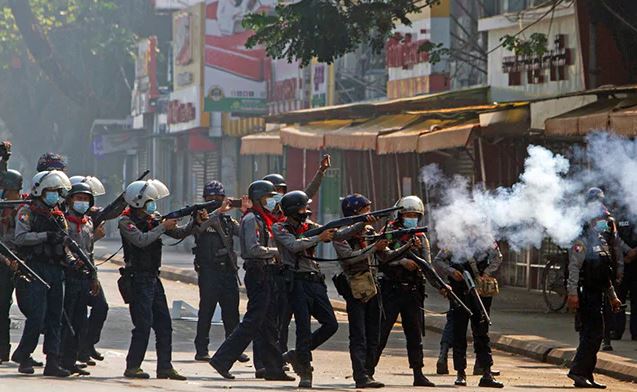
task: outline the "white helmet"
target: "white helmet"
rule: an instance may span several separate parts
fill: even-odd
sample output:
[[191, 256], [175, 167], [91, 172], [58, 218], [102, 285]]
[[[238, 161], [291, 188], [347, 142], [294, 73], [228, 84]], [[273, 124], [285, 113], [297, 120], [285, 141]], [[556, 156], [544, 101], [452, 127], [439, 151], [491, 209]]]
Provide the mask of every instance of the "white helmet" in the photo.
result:
[[424, 205], [422, 201], [419, 197], [415, 196], [407, 196], [402, 198], [396, 203], [395, 207], [404, 207], [400, 212], [401, 213], [411, 212], [415, 212], [421, 215], [425, 215], [425, 209]]
[[89, 185], [91, 189], [93, 196], [100, 196], [106, 194], [105, 189], [103, 185], [100, 180], [96, 177], [90, 176], [73, 176], [69, 179], [72, 186], [81, 183], [85, 183]]
[[131, 207], [138, 208], [142, 208], [148, 200], [158, 200], [167, 197], [170, 193], [167, 187], [159, 180], [151, 179], [152, 180], [140, 181], [136, 181], [128, 185], [125, 191], [124, 199]]
[[42, 196], [44, 189], [54, 189], [62, 191], [64, 193], [68, 192], [72, 186], [70, 180], [64, 172], [56, 170], [44, 171], [38, 173], [33, 177], [32, 182], [33, 184], [31, 192], [32, 195], [37, 197]]

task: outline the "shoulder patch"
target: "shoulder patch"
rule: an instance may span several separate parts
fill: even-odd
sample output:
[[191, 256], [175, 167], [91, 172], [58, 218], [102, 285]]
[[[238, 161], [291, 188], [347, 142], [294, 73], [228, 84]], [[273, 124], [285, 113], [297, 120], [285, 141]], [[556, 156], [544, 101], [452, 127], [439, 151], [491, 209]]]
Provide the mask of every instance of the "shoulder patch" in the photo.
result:
[[129, 223], [126, 228], [127, 228], [128, 231], [135, 231], [136, 229], [136, 227], [133, 223]]
[[28, 222], [30, 218], [30, 211], [27, 209], [21, 209], [19, 214], [18, 215], [18, 220], [23, 223], [28, 223]]

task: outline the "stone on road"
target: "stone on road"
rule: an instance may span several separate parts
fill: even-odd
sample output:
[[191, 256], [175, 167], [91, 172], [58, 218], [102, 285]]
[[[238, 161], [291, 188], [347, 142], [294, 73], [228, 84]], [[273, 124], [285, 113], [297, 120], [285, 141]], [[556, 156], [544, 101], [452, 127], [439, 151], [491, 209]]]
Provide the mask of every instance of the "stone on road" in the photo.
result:
[[[36, 369], [36, 375], [28, 376], [17, 374], [17, 364], [7, 363], [0, 365], [0, 392], [24, 392], [41, 391], [86, 392], [143, 390], [190, 391], [226, 391], [230, 389], [245, 391], [268, 390], [296, 390], [297, 382], [272, 382], [254, 379], [254, 369], [251, 362], [246, 364], [237, 363], [232, 370], [238, 379], [229, 381], [222, 379], [208, 364], [194, 361], [194, 349], [193, 342], [196, 326], [194, 321], [179, 320], [173, 321], [173, 366], [189, 379], [185, 382], [155, 379], [156, 358], [152, 339], [142, 368], [151, 374], [151, 380], [130, 380], [123, 377], [126, 354], [130, 340], [131, 324], [127, 306], [122, 302], [116, 287], [118, 272], [114, 265], [106, 264], [100, 268], [100, 275], [111, 309], [98, 350], [105, 354], [105, 360], [88, 369], [92, 376], [57, 379], [41, 376], [41, 369]], [[495, 365], [503, 374], [499, 379], [505, 383], [507, 390], [527, 391], [532, 390], [550, 391], [573, 387], [572, 383], [565, 377], [566, 369], [535, 361], [515, 355], [494, 351]], [[346, 315], [339, 313], [339, 331], [326, 345], [314, 353], [314, 382], [316, 390], [337, 391], [354, 389], [348, 350], [348, 332]], [[408, 367], [404, 338], [401, 329], [396, 327], [374, 377], [388, 385], [384, 390], [399, 391], [413, 391], [411, 371]], [[425, 372], [430, 379], [441, 387], [437, 390], [459, 390], [453, 385], [454, 375], [442, 376], [434, 375], [439, 335], [428, 333], [425, 339]], [[164, 280], [169, 306], [176, 300], [182, 300], [194, 306], [198, 306], [198, 291], [196, 286]], [[622, 382], [602, 376], [598, 376], [599, 381], [608, 384], [611, 391], [635, 391], [635, 384]], [[20, 329], [11, 330], [14, 349], [20, 336], [23, 318], [15, 305], [12, 311], [13, 319], [18, 321]], [[223, 327], [213, 325], [211, 350], [215, 350], [223, 336]], [[475, 390], [480, 377], [469, 376], [467, 390]], [[36, 359], [43, 359], [41, 344], [34, 354]], [[474, 358], [470, 352], [470, 369]], [[295, 330], [291, 327], [291, 342]], [[243, 313], [246, 301], [242, 301]]]

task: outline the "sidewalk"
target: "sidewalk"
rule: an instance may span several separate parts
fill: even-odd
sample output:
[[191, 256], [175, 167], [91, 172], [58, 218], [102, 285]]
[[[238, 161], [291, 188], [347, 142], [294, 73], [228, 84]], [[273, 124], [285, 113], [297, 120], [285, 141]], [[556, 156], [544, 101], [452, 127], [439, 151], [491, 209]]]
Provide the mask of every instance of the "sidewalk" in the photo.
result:
[[[558, 365], [569, 366], [578, 342], [578, 336], [574, 329], [573, 315], [568, 313], [546, 313], [541, 293], [530, 292], [526, 290], [513, 288], [503, 288], [500, 295], [495, 299], [491, 314], [492, 324], [490, 335], [493, 346], [498, 349], [526, 356], [540, 361]], [[637, 382], [637, 342], [630, 340], [629, 333], [625, 333], [623, 341], [613, 341], [614, 352], [600, 352], [597, 367], [597, 372], [622, 380]], [[162, 278], [196, 284], [197, 275], [192, 267], [192, 256], [184, 251], [171, 248], [164, 248], [165, 255], [162, 270]], [[425, 304], [427, 314], [426, 329], [439, 332], [444, 328], [445, 315], [440, 313], [447, 311], [448, 302], [428, 286], [428, 297]], [[336, 292], [330, 278], [338, 268], [335, 263], [322, 263], [322, 269], [327, 277], [328, 292], [336, 311], [345, 312], [345, 304]], [[119, 243], [114, 241], [104, 241], [96, 253], [97, 259], [107, 257], [119, 247]], [[121, 252], [110, 261], [119, 265], [123, 264]]]

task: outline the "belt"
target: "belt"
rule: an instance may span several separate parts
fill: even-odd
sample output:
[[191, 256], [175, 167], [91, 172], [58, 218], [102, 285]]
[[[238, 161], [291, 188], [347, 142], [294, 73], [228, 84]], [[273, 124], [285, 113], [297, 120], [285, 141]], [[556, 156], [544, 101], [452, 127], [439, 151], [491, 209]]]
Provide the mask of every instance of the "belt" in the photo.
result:
[[307, 282], [323, 283], [325, 279], [325, 277], [322, 273], [318, 272], [312, 271], [310, 272], [294, 272], [294, 278], [300, 280], [309, 281]]

